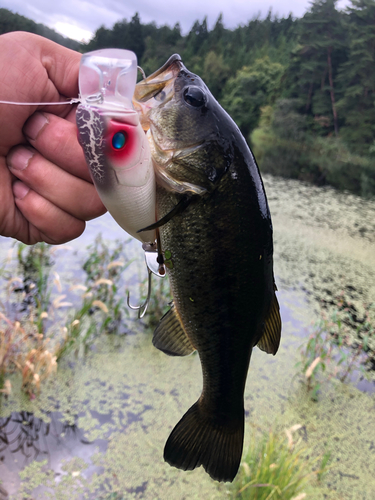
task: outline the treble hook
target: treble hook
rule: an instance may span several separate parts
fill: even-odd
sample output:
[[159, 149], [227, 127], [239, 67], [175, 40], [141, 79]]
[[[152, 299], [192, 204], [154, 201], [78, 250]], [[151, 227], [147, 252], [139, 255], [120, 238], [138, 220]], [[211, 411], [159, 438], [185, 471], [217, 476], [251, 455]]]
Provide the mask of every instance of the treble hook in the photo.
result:
[[148, 271], [148, 288], [147, 297], [144, 303], [138, 306], [132, 306], [130, 303], [130, 295], [128, 290], [127, 300], [127, 304], [130, 309], [139, 311], [138, 312], [138, 319], [142, 319], [146, 312], [148, 307], [151, 294], [151, 279], [152, 273], [149, 268]]

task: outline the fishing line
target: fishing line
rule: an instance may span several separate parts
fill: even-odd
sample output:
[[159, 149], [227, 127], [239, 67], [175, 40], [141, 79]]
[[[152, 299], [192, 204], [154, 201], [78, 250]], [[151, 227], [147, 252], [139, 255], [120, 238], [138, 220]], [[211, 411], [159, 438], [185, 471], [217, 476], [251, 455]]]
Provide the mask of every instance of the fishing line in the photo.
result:
[[49, 106], [57, 106], [69, 104], [69, 105], [76, 104], [77, 104], [81, 102], [81, 98], [72, 98], [68, 101], [64, 102], [20, 102], [6, 101], [0, 100], [0, 104], [17, 105], [24, 106], [28, 105]]

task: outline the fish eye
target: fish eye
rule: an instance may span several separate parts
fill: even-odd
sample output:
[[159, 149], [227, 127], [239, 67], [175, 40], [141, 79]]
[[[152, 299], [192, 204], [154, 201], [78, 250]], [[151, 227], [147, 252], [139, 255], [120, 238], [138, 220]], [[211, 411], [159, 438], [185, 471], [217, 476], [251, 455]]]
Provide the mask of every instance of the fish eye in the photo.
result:
[[116, 133], [115, 133], [112, 138], [112, 145], [114, 149], [118, 150], [122, 149], [125, 145], [126, 141], [126, 136], [125, 132], [121, 131]]
[[188, 87], [184, 92], [184, 99], [186, 103], [192, 106], [197, 108], [202, 107], [205, 103], [205, 95], [203, 91], [199, 88], [197, 87]]

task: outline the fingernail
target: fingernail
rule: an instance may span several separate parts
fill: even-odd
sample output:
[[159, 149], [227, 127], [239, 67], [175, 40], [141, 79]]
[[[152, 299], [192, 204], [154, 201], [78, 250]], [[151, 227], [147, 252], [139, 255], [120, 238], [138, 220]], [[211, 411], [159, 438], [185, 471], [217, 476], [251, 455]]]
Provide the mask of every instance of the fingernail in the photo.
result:
[[39, 134], [46, 124], [48, 124], [48, 120], [44, 114], [40, 112], [35, 112], [29, 119], [26, 123], [23, 130], [24, 134], [31, 140], [36, 140]]
[[16, 181], [13, 185], [13, 193], [15, 197], [16, 198], [21, 200], [26, 196], [30, 189], [30, 188], [20, 181]]
[[15, 170], [24, 170], [28, 165], [30, 161], [34, 154], [34, 152], [27, 148], [23, 147], [17, 147], [8, 155], [7, 160], [7, 166]]

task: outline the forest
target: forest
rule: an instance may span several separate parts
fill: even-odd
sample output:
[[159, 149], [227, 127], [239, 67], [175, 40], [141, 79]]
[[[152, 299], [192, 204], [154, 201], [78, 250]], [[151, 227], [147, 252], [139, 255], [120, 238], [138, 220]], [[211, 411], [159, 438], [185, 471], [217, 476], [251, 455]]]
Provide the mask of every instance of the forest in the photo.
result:
[[87, 44], [80, 44], [64, 38], [45, 27], [4, 9], [0, 9], [0, 34], [19, 29], [40, 34], [82, 52], [112, 47], [133, 50], [137, 55], [139, 64], [148, 75], [162, 65], [171, 54], [179, 53], [188, 69], [202, 77], [213, 94], [236, 122], [252, 149], [261, 170], [275, 175], [307, 181], [319, 185], [329, 185], [367, 197], [375, 197], [375, 0], [351, 0], [346, 10], [337, 10], [336, 0], [315, 0], [302, 18], [280, 18], [270, 11], [264, 19], [256, 17], [232, 30], [226, 28], [220, 14], [212, 30], [207, 28], [207, 19], [197, 20], [187, 35], [182, 35], [180, 26], [158, 26], [154, 23], [143, 24], [137, 12], [130, 20], [122, 19], [110, 29], [103, 26], [97, 29], [92, 40]]

